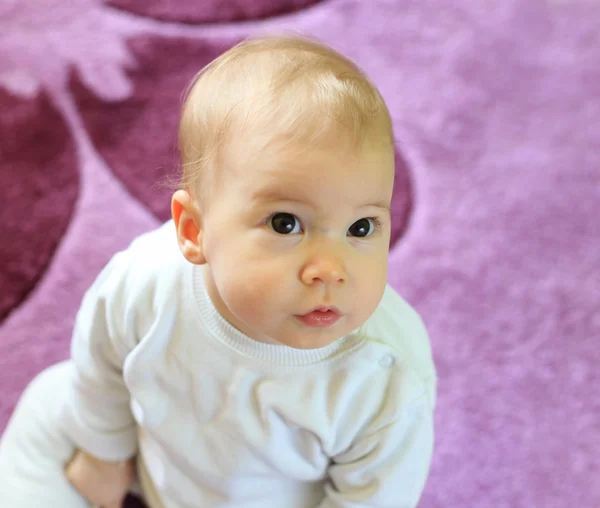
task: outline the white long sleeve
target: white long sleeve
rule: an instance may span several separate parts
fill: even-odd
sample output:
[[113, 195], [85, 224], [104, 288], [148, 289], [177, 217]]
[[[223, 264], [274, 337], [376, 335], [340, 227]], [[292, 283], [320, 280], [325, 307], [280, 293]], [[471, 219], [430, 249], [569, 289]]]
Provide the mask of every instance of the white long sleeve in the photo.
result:
[[[125, 273], [128, 269], [128, 253], [120, 253], [113, 258], [86, 293], [76, 319], [71, 350], [73, 366], [73, 376], [69, 391], [68, 402], [64, 407], [62, 417], [69, 436], [79, 448], [98, 458], [111, 461], [123, 460], [134, 455], [137, 449], [136, 424], [130, 409], [130, 396], [123, 377], [123, 367], [126, 356], [133, 347], [132, 339], [136, 336], [132, 331], [131, 312], [129, 323], [124, 322], [126, 304], [123, 300], [124, 295], [123, 286], [126, 280]], [[129, 348], [124, 337], [129, 338]]]
[[424, 394], [404, 403], [401, 414], [390, 421], [382, 417], [373, 422], [353, 444], [348, 450], [335, 457], [329, 469], [330, 483], [325, 486], [326, 499], [320, 504], [318, 508], [415, 508], [421, 496], [429, 470], [433, 447], [433, 430], [432, 413], [429, 398]]

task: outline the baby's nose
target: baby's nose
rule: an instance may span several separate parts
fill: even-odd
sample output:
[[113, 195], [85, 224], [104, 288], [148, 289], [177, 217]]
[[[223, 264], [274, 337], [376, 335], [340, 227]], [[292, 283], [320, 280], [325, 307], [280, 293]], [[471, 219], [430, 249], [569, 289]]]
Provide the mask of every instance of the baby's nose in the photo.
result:
[[316, 260], [307, 264], [302, 271], [301, 278], [305, 284], [310, 285], [321, 283], [332, 284], [342, 284], [346, 282], [348, 276], [342, 265], [339, 261], [322, 259], [320, 260]]

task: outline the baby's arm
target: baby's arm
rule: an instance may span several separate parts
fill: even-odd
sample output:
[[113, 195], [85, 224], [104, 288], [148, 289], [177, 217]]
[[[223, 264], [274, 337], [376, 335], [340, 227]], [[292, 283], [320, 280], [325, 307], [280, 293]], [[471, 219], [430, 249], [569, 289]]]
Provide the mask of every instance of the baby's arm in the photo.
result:
[[415, 508], [421, 496], [429, 470], [433, 448], [433, 402], [430, 388], [423, 385], [418, 389], [419, 382], [413, 383], [407, 380], [417, 390], [407, 386], [400, 388], [399, 396], [392, 397], [349, 448], [333, 458], [329, 471], [330, 482], [326, 487], [326, 498], [317, 508]]
[[128, 252], [117, 254], [103, 271], [85, 295], [77, 317], [73, 336], [72, 349], [73, 373], [66, 404], [61, 415], [63, 427], [79, 450], [67, 466], [66, 473], [71, 482], [87, 499], [100, 506], [119, 506], [133, 479], [133, 458], [137, 449], [136, 426], [129, 407], [130, 396], [123, 379], [123, 365], [126, 355], [133, 346], [123, 338], [134, 336], [131, 316], [127, 316], [125, 294]]

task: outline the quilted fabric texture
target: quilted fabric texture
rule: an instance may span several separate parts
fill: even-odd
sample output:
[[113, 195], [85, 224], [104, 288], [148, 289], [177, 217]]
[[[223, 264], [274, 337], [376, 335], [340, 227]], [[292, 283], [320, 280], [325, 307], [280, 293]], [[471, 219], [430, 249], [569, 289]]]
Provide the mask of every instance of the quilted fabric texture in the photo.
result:
[[157, 226], [168, 216], [169, 194], [163, 180], [176, 171], [175, 130], [182, 89], [199, 68], [242, 38], [256, 33], [292, 31], [315, 35], [357, 61], [379, 86], [391, 108], [398, 144], [394, 242], [390, 256], [390, 283], [422, 313], [430, 332], [440, 377], [436, 422], [437, 444], [432, 470], [421, 507], [599, 508], [600, 504], [600, 395], [600, 45], [600, 4], [592, 0], [453, 0], [292, 0], [286, 1], [248, 0], [195, 2], [108, 0], [7, 0], [0, 7], [0, 431], [29, 380], [42, 369], [68, 356], [71, 328], [82, 294], [114, 252], [126, 246], [134, 236]]

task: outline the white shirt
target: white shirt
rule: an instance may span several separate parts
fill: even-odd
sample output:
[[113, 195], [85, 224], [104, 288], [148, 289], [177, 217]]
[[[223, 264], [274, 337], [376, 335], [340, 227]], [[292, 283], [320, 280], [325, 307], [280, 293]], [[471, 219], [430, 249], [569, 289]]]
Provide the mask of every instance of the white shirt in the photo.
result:
[[71, 438], [82, 449], [103, 460], [123, 460], [140, 452], [145, 471], [165, 508], [406, 508], [416, 506], [428, 474], [433, 444], [433, 410], [435, 402], [435, 372], [426, 331], [417, 313], [388, 286], [376, 311], [358, 331], [318, 350], [302, 350], [254, 341], [226, 322], [215, 309], [205, 289], [200, 268], [187, 262], [179, 251], [172, 221], [155, 231], [142, 235], [109, 263], [86, 294], [76, 320], [72, 349], [75, 374], [62, 418]]

